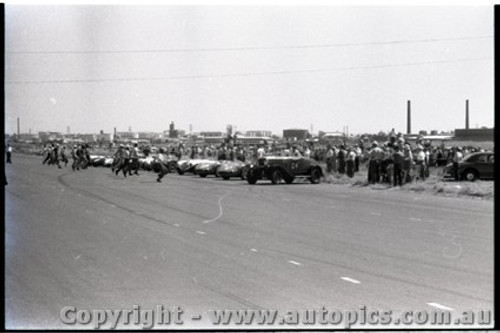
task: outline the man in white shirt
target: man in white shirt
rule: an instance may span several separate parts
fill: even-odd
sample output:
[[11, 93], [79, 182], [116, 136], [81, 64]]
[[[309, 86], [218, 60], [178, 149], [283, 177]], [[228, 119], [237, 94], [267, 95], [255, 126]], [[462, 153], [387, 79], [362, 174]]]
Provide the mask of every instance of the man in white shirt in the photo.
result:
[[425, 175], [426, 159], [426, 155], [423, 149], [423, 146], [419, 144], [416, 149], [415, 156], [415, 162], [417, 170], [416, 169], [417, 178], [423, 180], [421, 181], [425, 181]]
[[12, 164], [11, 160], [12, 148], [9, 142], [7, 145], [7, 158], [6, 163]]
[[258, 165], [264, 165], [265, 157], [265, 150], [263, 146], [261, 145], [259, 145], [256, 154], [257, 152], [257, 157]]
[[380, 180], [380, 165], [383, 157], [383, 153], [382, 148], [378, 147], [378, 143], [379, 142], [375, 141], [372, 144], [372, 148], [369, 153], [370, 160], [369, 161], [368, 180], [370, 184], [374, 184], [379, 182]]
[[455, 149], [452, 157], [453, 169], [456, 182], [460, 180], [458, 172], [459, 166], [459, 162], [462, 160], [464, 156], [460, 147], [459, 147]]
[[311, 152], [309, 148], [310, 147], [305, 146], [304, 149], [304, 151], [303, 156], [307, 158], [310, 158]]
[[166, 157], [165, 157], [163, 148], [160, 148], [157, 157], [155, 158], [155, 162], [156, 162], [159, 168], [157, 182], [161, 182], [161, 180], [169, 171], [168, 172], [168, 168], [166, 165]]

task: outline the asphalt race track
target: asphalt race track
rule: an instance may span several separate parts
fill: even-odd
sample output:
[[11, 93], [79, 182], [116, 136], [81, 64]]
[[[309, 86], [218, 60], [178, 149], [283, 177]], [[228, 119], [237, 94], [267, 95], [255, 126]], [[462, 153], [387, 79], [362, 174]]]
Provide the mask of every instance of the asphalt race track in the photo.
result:
[[[188, 314], [217, 309], [315, 309], [321, 306], [331, 309], [357, 309], [361, 304], [371, 309], [389, 309], [397, 311], [443, 308], [493, 310], [493, 202], [467, 198], [447, 198], [393, 190], [382, 190], [326, 184], [313, 185], [308, 183], [275, 186], [263, 181], [251, 186], [239, 179], [226, 181], [210, 176], [204, 179], [195, 176], [170, 174], [159, 184], [151, 171], [130, 177], [116, 176], [107, 168], [95, 168], [74, 172], [69, 167], [61, 169], [42, 165], [41, 157], [13, 155], [13, 164], [6, 166], [6, 176], [9, 183], [5, 188], [6, 219], [5, 232], [5, 316], [7, 328], [70, 328], [60, 321], [60, 310], [67, 305], [79, 309], [126, 309], [138, 304], [142, 308], [153, 308], [160, 303], [168, 307], [179, 306]], [[210, 327], [206, 316], [197, 321], [187, 319], [181, 328]]]

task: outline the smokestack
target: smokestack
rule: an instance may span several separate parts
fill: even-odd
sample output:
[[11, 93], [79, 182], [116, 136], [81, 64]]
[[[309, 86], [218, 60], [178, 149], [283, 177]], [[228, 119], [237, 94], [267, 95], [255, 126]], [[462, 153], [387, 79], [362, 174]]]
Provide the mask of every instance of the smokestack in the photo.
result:
[[465, 123], [465, 129], [469, 129], [469, 100], [466, 100], [466, 106]]
[[409, 99], [407, 102], [407, 134], [411, 134], [411, 103]]
[[17, 134], [19, 137], [20, 133], [20, 119], [18, 116], [17, 121]]

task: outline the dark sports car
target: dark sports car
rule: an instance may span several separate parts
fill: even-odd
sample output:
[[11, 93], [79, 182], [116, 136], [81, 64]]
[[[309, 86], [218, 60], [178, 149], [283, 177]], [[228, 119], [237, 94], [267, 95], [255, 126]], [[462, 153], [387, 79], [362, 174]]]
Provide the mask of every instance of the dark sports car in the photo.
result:
[[297, 157], [266, 157], [268, 158], [261, 159], [257, 165], [251, 165], [247, 173], [246, 179], [249, 184], [254, 184], [261, 179], [269, 179], [274, 184], [280, 183], [284, 180], [288, 184], [292, 183], [297, 178], [305, 178], [310, 180], [314, 184], [320, 183], [323, 172], [318, 162], [311, 158]]
[[216, 171], [218, 167], [219, 167], [221, 163], [219, 161], [213, 160], [212, 161], [204, 162], [195, 165], [193, 173], [200, 176], [204, 178], [208, 175], [216, 175]]
[[[473, 153], [467, 156], [460, 161], [458, 165], [458, 174], [461, 180], [475, 181], [477, 179], [494, 179], [494, 152], [480, 152], [478, 153]], [[454, 178], [454, 173], [453, 164], [451, 163], [444, 168], [443, 178]]]
[[216, 175], [217, 175], [225, 180], [231, 179], [229, 178], [233, 177], [238, 177], [242, 179], [246, 179], [246, 174], [249, 168], [249, 164], [245, 164], [245, 163], [238, 160], [236, 161], [225, 161], [220, 164], [216, 171]]

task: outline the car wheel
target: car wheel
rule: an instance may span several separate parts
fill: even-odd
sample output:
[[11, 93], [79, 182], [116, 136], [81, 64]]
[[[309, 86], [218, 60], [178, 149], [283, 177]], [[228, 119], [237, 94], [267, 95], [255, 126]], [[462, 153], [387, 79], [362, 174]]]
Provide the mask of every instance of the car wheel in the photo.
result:
[[225, 180], [229, 180], [231, 178], [228, 176], [223, 176], [222, 178]]
[[172, 172], [176, 171], [176, 167], [175, 163], [170, 163], [169, 166], [169, 172], [174, 173]]
[[293, 183], [294, 179], [294, 177], [286, 177], [285, 180], [286, 184], [290, 184]]
[[462, 179], [470, 181], [474, 181], [479, 178], [478, 177], [477, 171], [469, 169], [469, 170], [464, 171], [462, 174]]
[[257, 178], [251, 177], [247, 177], [247, 182], [252, 185], [255, 184], [256, 184], [257, 180]]
[[278, 170], [276, 169], [272, 171], [270, 179], [271, 179], [272, 184], [276, 184], [280, 183], [283, 178], [281, 172]]
[[203, 178], [207, 177], [207, 174], [199, 174], [200, 177]]
[[319, 169], [318, 168], [314, 168], [311, 172], [311, 175], [310, 180], [312, 184], [316, 184], [320, 183], [321, 175], [321, 173]]
[[183, 175], [185, 173], [179, 168], [177, 168], [177, 172], [179, 175]]
[[246, 179], [249, 184], [256, 184], [256, 183], [258, 179], [257, 172], [255, 170], [251, 169], [250, 169], [246, 175]]

